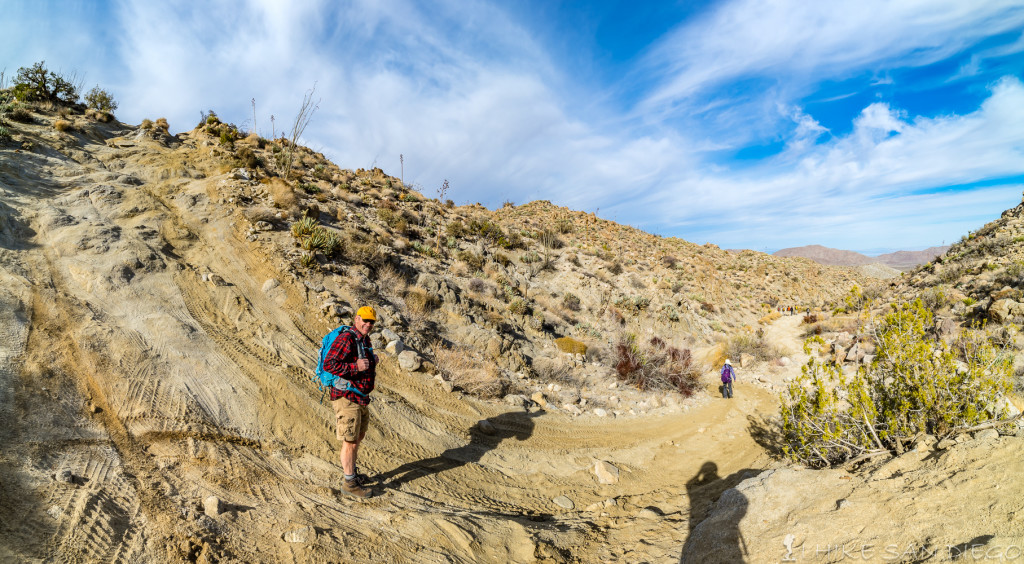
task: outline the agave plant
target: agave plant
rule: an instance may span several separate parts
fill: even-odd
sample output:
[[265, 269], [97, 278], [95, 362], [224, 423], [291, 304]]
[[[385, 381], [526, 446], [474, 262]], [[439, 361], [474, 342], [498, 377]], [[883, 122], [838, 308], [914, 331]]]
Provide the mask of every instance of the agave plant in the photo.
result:
[[318, 220], [312, 217], [307, 216], [292, 224], [291, 229], [294, 236], [298, 238], [302, 238], [310, 236], [319, 226]]
[[322, 226], [316, 226], [312, 231], [302, 242], [301, 247], [305, 250], [312, 252], [323, 251], [328, 243], [329, 238], [329, 234]]

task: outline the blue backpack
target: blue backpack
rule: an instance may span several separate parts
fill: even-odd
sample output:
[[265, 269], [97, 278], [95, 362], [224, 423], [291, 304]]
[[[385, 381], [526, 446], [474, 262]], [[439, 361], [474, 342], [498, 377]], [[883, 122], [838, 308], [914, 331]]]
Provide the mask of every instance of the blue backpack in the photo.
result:
[[[332, 387], [339, 378], [324, 368], [324, 362], [327, 354], [334, 342], [343, 332], [348, 331], [352, 332], [355, 338], [358, 358], [363, 359], [367, 358], [366, 352], [366, 348], [356, 332], [351, 326], [344, 325], [335, 329], [329, 333], [323, 338], [321, 348], [319, 352], [319, 358], [314, 377], [312, 378], [314, 382], [322, 392], [321, 399], [321, 404], [328, 387]], [[350, 391], [364, 397], [367, 396], [352, 385], [351, 381], [347, 381], [346, 387], [338, 389], [345, 391]]]

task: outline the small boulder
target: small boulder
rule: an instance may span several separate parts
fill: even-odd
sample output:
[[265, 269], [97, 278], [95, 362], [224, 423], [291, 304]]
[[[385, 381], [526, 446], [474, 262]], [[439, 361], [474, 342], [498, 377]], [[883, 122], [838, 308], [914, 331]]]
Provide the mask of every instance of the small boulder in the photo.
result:
[[389, 342], [396, 341], [400, 341], [401, 337], [396, 333], [390, 329], [385, 328], [381, 331], [381, 335]]
[[265, 293], [269, 292], [280, 285], [279, 281], [272, 278], [265, 281], [262, 287], [262, 291]]
[[567, 497], [563, 495], [553, 498], [552, 501], [558, 506], [568, 510], [572, 510], [575, 506], [572, 500]]
[[[405, 344], [399, 339], [395, 339], [397, 340], [391, 340], [386, 346], [384, 352], [392, 356], [397, 356], [405, 351]], [[388, 335], [384, 335], [385, 339]]]
[[74, 479], [73, 473], [68, 469], [62, 469], [55, 474], [54, 479], [59, 482], [68, 483], [73, 483]]
[[509, 394], [504, 397], [504, 400], [508, 405], [523, 408], [528, 400], [523, 396], [519, 394]]
[[594, 410], [594, 414], [599, 417], [606, 417], [608, 414], [606, 410], [602, 408], [595, 408]]
[[995, 429], [984, 429], [986, 430], [979, 431], [974, 434], [974, 438], [977, 440], [986, 441], [996, 439], [999, 437], [999, 432]]
[[547, 401], [544, 394], [539, 391], [532, 393], [531, 399], [533, 402], [541, 407], [547, 407]]
[[203, 503], [204, 513], [209, 517], [216, 517], [221, 513], [223, 509], [221, 500], [215, 496], [208, 496]]
[[483, 435], [492, 436], [496, 434], [496, 430], [493, 424], [488, 420], [482, 420], [477, 423], [477, 427]]
[[599, 483], [608, 485], [618, 483], [619, 471], [617, 467], [605, 461], [597, 461], [594, 468], [594, 472], [598, 479]]
[[406, 350], [398, 354], [398, 362], [400, 367], [404, 370], [411, 372], [418, 370], [422, 364], [420, 356], [412, 350]]

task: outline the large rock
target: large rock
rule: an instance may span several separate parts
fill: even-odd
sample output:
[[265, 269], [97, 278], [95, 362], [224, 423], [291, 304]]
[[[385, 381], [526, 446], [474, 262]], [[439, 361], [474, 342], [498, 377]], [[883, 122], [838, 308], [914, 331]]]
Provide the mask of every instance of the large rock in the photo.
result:
[[1003, 323], [1017, 317], [1024, 315], [1024, 305], [1011, 299], [1000, 299], [993, 302], [988, 309], [989, 316], [994, 322]]
[[416, 352], [410, 350], [406, 350], [398, 354], [398, 362], [400, 367], [404, 370], [411, 372], [418, 370], [422, 366], [422, 361], [420, 357]]

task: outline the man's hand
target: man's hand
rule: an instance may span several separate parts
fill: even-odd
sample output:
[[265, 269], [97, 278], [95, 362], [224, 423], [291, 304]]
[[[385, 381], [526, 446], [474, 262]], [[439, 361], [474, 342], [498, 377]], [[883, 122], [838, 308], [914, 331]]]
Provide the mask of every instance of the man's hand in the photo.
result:
[[369, 369], [370, 363], [368, 359], [358, 359], [356, 363], [357, 371], [361, 372]]

